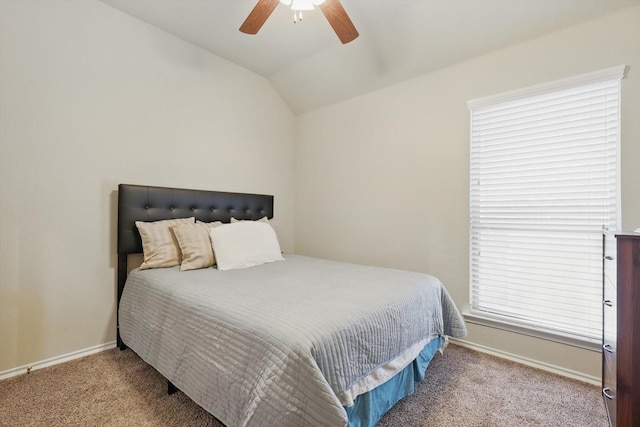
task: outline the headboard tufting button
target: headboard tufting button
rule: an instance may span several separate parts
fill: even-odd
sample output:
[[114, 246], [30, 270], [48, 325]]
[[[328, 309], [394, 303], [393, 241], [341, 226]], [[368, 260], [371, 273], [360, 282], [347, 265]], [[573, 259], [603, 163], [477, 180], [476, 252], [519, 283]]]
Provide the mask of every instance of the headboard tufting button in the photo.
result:
[[148, 204], [147, 206], [146, 204], [145, 209], [147, 209], [148, 211], [149, 207]]
[[169, 208], [172, 212], [174, 210], [174, 206], [172, 206]]

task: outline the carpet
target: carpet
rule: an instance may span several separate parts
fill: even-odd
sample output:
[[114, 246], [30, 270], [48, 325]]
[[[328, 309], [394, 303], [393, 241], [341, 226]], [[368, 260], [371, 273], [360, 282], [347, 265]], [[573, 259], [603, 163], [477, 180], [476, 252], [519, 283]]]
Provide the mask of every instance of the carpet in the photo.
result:
[[[522, 426], [608, 426], [607, 419], [599, 388], [591, 385], [552, 374], [451, 344], [442, 355], [437, 354], [428, 369], [425, 380], [418, 385], [414, 394], [402, 400], [383, 417], [377, 427]], [[166, 393], [166, 380], [130, 350], [113, 349], [62, 364], [35, 371], [0, 382], [0, 426], [201, 426], [222, 427], [221, 423], [180, 392], [170, 395]]]

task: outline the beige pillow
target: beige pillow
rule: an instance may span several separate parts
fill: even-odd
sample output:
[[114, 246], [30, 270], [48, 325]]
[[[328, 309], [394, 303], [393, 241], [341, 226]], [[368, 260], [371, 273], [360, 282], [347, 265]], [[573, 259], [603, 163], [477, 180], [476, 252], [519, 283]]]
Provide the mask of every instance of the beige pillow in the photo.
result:
[[222, 222], [218, 221], [210, 223], [196, 221], [196, 224], [186, 224], [173, 227], [172, 230], [178, 242], [182, 255], [182, 260], [180, 270], [184, 271], [209, 267], [215, 264], [215, 259], [209, 234], [209, 229], [222, 225]]
[[196, 220], [195, 223], [205, 227], [207, 228], [207, 233], [209, 228], [217, 227], [223, 224], [221, 221], [208, 222], [204, 222], [199, 220]]
[[141, 236], [144, 256], [144, 260], [139, 269], [144, 269], [168, 267], [179, 265], [181, 261], [181, 255], [179, 246], [173, 233], [171, 232], [170, 227], [185, 224], [194, 223], [195, 219], [193, 216], [189, 218], [183, 218], [150, 222], [136, 221], [135, 223]]

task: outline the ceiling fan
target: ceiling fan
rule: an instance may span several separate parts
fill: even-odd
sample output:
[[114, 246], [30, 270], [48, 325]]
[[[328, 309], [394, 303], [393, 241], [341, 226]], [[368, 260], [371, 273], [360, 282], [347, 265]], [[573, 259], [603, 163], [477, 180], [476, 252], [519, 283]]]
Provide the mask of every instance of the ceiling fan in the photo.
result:
[[[355, 27], [339, 0], [309, 0], [305, 1], [295, 0], [258, 0], [258, 2], [241, 26], [240, 31], [247, 34], [256, 34], [264, 24], [275, 8], [280, 2], [291, 6], [294, 12], [302, 10], [309, 10], [313, 9], [313, 5], [318, 5], [320, 9], [342, 43], [345, 44], [357, 38], [359, 34]], [[296, 9], [296, 7], [306, 7], [303, 9]]]

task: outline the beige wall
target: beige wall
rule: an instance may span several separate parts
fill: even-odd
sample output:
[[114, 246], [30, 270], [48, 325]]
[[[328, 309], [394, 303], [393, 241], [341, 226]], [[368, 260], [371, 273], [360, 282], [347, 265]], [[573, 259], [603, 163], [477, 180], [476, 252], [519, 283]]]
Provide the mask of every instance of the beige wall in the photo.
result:
[[[628, 76], [623, 82], [622, 121], [622, 213], [624, 229], [640, 227], [640, 170], [635, 164], [640, 157], [640, 8], [635, 7], [528, 42], [513, 46], [412, 80], [299, 116], [296, 125], [296, 248], [299, 253], [341, 260], [428, 272], [440, 277], [463, 312], [468, 306], [468, 233], [469, 123], [466, 102], [473, 99], [622, 64], [630, 65]], [[539, 340], [477, 325], [469, 325], [468, 342], [593, 378], [600, 376], [599, 353]]]
[[109, 342], [115, 339], [115, 196], [118, 182], [274, 194], [280, 234], [284, 250], [293, 250], [293, 156], [294, 116], [266, 80], [99, 2], [90, 0], [28, 1], [1, 0], [0, 7], [0, 367], [2, 371]]

